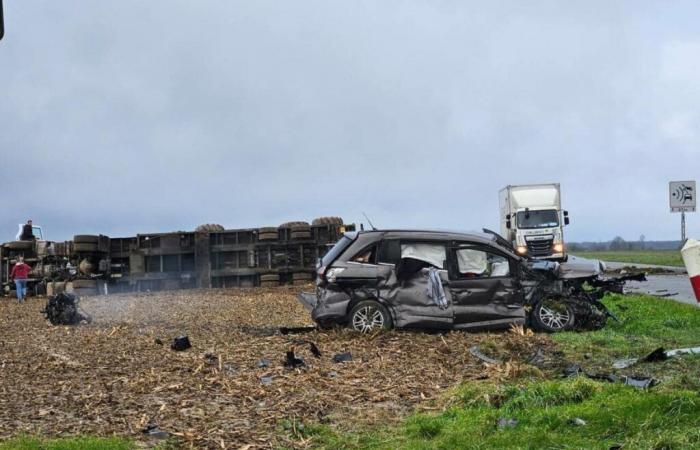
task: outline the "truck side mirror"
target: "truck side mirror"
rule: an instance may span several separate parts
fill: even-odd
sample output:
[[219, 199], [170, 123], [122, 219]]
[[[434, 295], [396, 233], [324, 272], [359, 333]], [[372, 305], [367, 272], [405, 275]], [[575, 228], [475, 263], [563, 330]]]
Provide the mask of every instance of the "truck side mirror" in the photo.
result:
[[511, 229], [511, 222], [512, 221], [508, 220], [506, 222], [506, 227], [507, 229]]
[[568, 216], [569, 212], [565, 210], [563, 211], [564, 219], [564, 223], [565, 225], [569, 225], [570, 224], [570, 220]]

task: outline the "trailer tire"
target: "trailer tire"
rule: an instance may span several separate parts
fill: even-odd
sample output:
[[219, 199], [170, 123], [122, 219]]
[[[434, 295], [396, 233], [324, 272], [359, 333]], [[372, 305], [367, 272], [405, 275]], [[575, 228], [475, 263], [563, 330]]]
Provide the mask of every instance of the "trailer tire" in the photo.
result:
[[5, 247], [12, 250], [32, 250], [34, 246], [34, 241], [12, 241], [7, 243], [6, 242]]
[[327, 217], [321, 217], [317, 218], [312, 221], [312, 225], [343, 225], [343, 219], [339, 217], [329, 216]]
[[73, 280], [72, 284], [74, 289], [83, 289], [87, 288], [96, 289], [97, 285], [97, 283], [95, 280], [77, 279]]
[[550, 333], [569, 330], [573, 329], [576, 319], [574, 309], [572, 305], [563, 299], [551, 298], [546, 298], [537, 302], [531, 311], [531, 322], [534, 329], [545, 332]]
[[290, 235], [291, 239], [295, 240], [298, 239], [310, 239], [311, 237], [311, 232], [309, 231], [292, 231]]
[[279, 228], [287, 228], [302, 227], [306, 227], [308, 228], [310, 226], [308, 222], [302, 221], [293, 221], [291, 222], [287, 222], [280, 225]]
[[277, 240], [279, 237], [278, 227], [262, 227], [258, 229], [258, 241], [269, 240]]
[[74, 243], [73, 246], [73, 251], [76, 252], [97, 252], [98, 250], [98, 244], [94, 243]]
[[95, 235], [75, 235], [73, 238], [73, 242], [77, 244], [77, 243], [88, 244], [98, 244], [99, 240], [99, 236]]

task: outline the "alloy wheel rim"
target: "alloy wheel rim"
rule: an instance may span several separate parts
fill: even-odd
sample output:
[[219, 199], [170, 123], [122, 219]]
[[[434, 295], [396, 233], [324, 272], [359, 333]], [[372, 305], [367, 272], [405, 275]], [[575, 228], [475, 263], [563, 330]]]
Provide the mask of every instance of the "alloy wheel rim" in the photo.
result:
[[354, 330], [366, 333], [379, 328], [383, 328], [384, 324], [384, 317], [382, 313], [378, 308], [371, 306], [364, 306], [355, 312], [352, 321]]
[[569, 311], [565, 308], [564, 311], [558, 311], [554, 309], [545, 306], [541, 306], [539, 310], [539, 316], [541, 320], [544, 324], [550, 328], [555, 329], [563, 329], [568, 323], [570, 319]]

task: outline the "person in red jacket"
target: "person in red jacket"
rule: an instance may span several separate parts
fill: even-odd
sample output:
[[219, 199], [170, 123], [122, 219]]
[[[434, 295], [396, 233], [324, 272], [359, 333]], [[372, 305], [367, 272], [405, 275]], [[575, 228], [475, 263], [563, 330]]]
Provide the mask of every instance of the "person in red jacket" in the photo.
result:
[[16, 288], [17, 298], [20, 303], [23, 301], [26, 295], [27, 284], [27, 280], [31, 267], [24, 262], [24, 258], [20, 257], [18, 262], [13, 266], [10, 276], [15, 282]]

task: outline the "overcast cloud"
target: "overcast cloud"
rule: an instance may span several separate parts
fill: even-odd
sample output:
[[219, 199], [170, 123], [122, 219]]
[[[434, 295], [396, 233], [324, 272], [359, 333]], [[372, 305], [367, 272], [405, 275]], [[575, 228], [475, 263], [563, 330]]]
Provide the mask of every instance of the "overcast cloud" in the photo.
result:
[[[680, 216], [668, 212], [667, 182], [700, 177], [700, 2], [625, 2], [599, 1], [563, 2], [365, 1], [144, 1], [5, 0], [6, 36], [0, 43], [0, 94], [1, 240], [10, 240], [18, 224], [31, 216], [52, 240], [68, 239], [75, 233], [102, 233], [113, 236], [194, 228], [197, 224], [215, 222], [230, 228], [275, 225], [285, 221], [335, 214], [359, 223], [364, 210], [377, 226], [470, 229], [498, 226], [497, 190], [510, 183], [561, 182], [564, 206], [572, 217], [567, 240], [604, 240], [620, 235], [628, 239], [678, 239]], [[700, 213], [688, 215], [689, 236], [700, 237]]]

